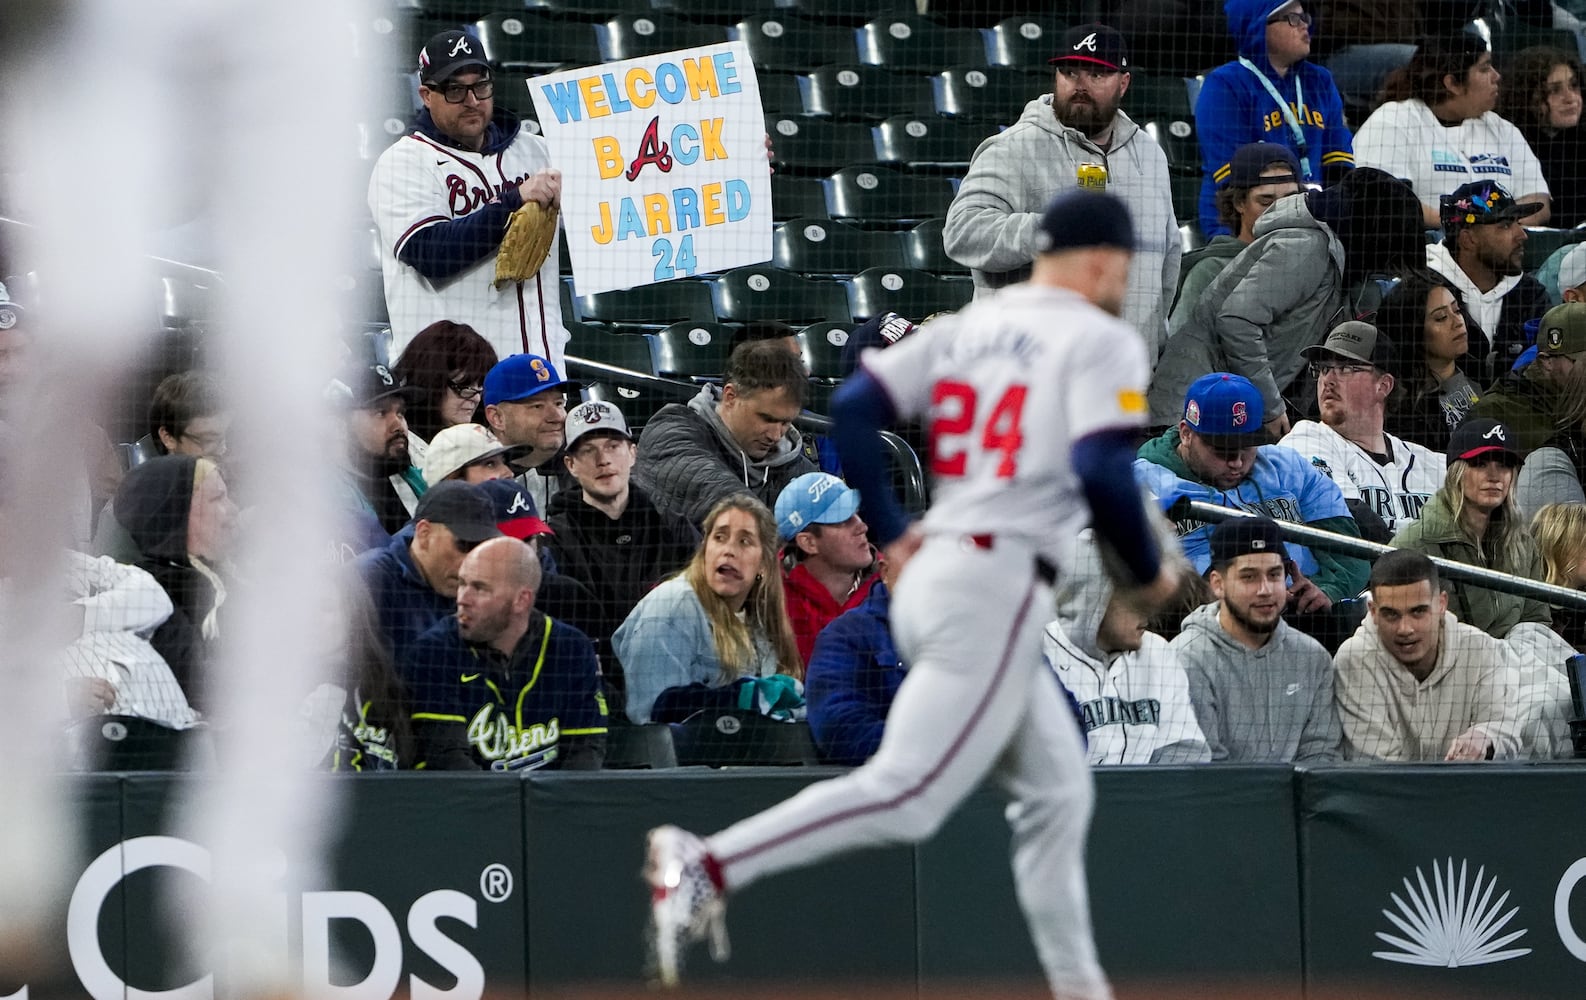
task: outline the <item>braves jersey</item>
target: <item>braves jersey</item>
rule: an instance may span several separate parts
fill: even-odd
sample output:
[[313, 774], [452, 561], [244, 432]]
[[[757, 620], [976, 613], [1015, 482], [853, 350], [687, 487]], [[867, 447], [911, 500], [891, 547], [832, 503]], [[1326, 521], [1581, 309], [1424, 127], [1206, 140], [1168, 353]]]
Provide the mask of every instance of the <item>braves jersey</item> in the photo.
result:
[[1142, 336], [1130, 326], [1067, 289], [1018, 284], [976, 301], [960, 313], [936, 320], [884, 351], [868, 351], [861, 363], [886, 391], [900, 419], [927, 418], [934, 501], [920, 524], [925, 534], [988, 533], [1021, 536], [1039, 553], [1060, 563], [1059, 541], [1071, 538], [1089, 522], [1089, 512], [1070, 455], [1073, 442], [1101, 430], [1144, 426], [1146, 415], [1144, 391], [1149, 372]]
[[1388, 451], [1385, 462], [1380, 460], [1327, 425], [1314, 421], [1300, 421], [1279, 443], [1300, 453], [1316, 469], [1338, 486], [1345, 499], [1359, 499], [1385, 522], [1393, 534], [1419, 519], [1423, 507], [1442, 485], [1446, 469], [1446, 457], [1424, 447], [1384, 433]]
[[463, 217], [498, 199], [503, 190], [552, 165], [546, 140], [524, 128], [499, 152], [473, 152], [445, 144], [418, 128], [396, 141], [379, 157], [369, 183], [369, 205], [378, 228], [386, 302], [393, 336], [393, 358], [426, 326], [441, 319], [469, 325], [491, 343], [500, 358], [519, 353], [538, 353], [563, 372], [565, 347], [569, 336], [563, 325], [556, 263], [559, 259], [560, 234], [554, 240], [545, 265], [531, 280], [494, 288], [495, 258], [505, 228], [493, 233], [488, 246], [480, 246], [478, 261], [449, 279], [431, 280], [400, 259], [407, 242], [425, 228]]

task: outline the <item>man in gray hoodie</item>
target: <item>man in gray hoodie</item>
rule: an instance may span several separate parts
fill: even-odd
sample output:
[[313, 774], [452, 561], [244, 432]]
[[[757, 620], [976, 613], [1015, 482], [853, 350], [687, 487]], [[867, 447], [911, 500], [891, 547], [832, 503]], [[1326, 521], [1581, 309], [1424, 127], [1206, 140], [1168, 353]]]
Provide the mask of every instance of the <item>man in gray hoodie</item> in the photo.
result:
[[1281, 617], [1286, 599], [1287, 551], [1275, 522], [1260, 516], [1223, 521], [1211, 535], [1212, 565], [1208, 579], [1218, 601], [1195, 610], [1185, 619], [1182, 633], [1169, 644], [1181, 659], [1188, 674], [1192, 701], [1214, 761], [1249, 762], [1323, 762], [1340, 760], [1342, 730], [1334, 699], [1334, 662], [1318, 641], [1286, 624]]
[[1101, 187], [1125, 202], [1136, 225], [1136, 244], [1123, 318], [1142, 332], [1150, 360], [1158, 356], [1165, 336], [1166, 314], [1177, 287], [1181, 246], [1172, 200], [1166, 156], [1157, 142], [1117, 108], [1130, 84], [1129, 62], [1122, 34], [1101, 24], [1089, 24], [1069, 29], [1055, 58], [1054, 93], [1029, 101], [1017, 124], [981, 143], [946, 217], [942, 240], [948, 256], [971, 268], [977, 296], [1027, 277], [1036, 252], [1037, 220], [1056, 194], [1074, 187]]
[[801, 360], [773, 340], [742, 343], [730, 356], [723, 386], [706, 385], [688, 404], [670, 404], [662, 408], [642, 430], [633, 478], [664, 516], [681, 517], [698, 526], [717, 502], [735, 494], [750, 494], [772, 508], [783, 487], [801, 474], [819, 471], [794, 423], [802, 409], [808, 384]]

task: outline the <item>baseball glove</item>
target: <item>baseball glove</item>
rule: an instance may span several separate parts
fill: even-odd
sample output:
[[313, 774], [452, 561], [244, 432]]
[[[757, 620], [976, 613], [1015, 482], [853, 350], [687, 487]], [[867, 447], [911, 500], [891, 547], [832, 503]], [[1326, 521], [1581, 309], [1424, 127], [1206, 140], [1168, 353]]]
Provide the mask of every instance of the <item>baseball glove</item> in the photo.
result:
[[547, 258], [556, 235], [559, 213], [555, 207], [548, 208], [534, 201], [528, 201], [512, 214], [497, 254], [494, 286], [498, 289], [508, 284], [529, 279], [539, 271]]

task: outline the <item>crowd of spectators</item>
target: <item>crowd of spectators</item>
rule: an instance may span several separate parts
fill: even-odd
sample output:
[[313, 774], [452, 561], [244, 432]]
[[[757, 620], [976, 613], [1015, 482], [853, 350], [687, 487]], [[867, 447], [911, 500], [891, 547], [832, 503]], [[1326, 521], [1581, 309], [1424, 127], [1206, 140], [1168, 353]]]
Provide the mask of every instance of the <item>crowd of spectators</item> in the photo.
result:
[[[1129, 40], [1107, 25], [1079, 25], [1055, 44], [1053, 89], [977, 150], [943, 224], [945, 252], [972, 272], [978, 298], [1020, 279], [1037, 249], [1034, 219], [1055, 193], [1100, 179], [1131, 208], [1140, 249], [1118, 303], [1156, 360], [1134, 476], [1170, 519], [1205, 589], [1176, 620], [1150, 624], [1110, 591], [1100, 551], [1082, 536], [1059, 584], [1044, 651], [1088, 739], [1091, 763], [1480, 759], [1568, 755], [1570, 706], [1563, 661], [1586, 648], [1586, 614], [1442, 574], [1427, 555], [1586, 592], [1586, 250], [1564, 245], [1546, 268], [1526, 270], [1527, 225], [1586, 223], [1579, 58], [1559, 49], [1526, 50], [1500, 65], [1479, 36], [1455, 30], [1415, 39], [1359, 37], [1328, 51], [1379, 67], [1375, 107], [1358, 122], [1360, 65], [1342, 90], [1311, 48], [1320, 23], [1301, 0], [1231, 0], [1223, 6], [1239, 58], [1206, 74], [1195, 111], [1204, 162], [1199, 228], [1212, 241], [1184, 256], [1159, 141], [1120, 109], [1132, 79]], [[623, 728], [735, 712], [808, 727], [826, 761], [857, 765], [876, 750], [890, 703], [907, 674], [887, 631], [893, 574], [869, 543], [857, 496], [798, 425], [812, 384], [790, 327], [737, 344], [716, 378], [636, 426], [610, 396], [582, 400], [565, 358], [579, 355], [557, 309], [558, 252], [513, 296], [487, 274], [508, 216], [528, 201], [556, 208], [561, 188], [545, 143], [494, 102], [491, 69], [476, 38], [451, 30], [431, 40], [419, 62], [423, 112], [376, 166], [369, 199], [380, 234], [394, 350], [354, 349], [326, 389], [337, 423], [341, 521], [332, 551], [349, 629], [325, 724], [323, 766], [348, 770], [599, 768]], [[241, 517], [226, 481], [246, 460], [227, 451], [231, 417], [214, 376], [191, 370], [162, 380], [119, 488], [82, 494], [98, 514], [71, 566], [84, 631], [67, 658], [74, 712], [132, 716], [178, 731], [201, 726], [231, 590], [248, 575], [231, 561]], [[457, 163], [498, 173], [476, 205], [447, 199], [445, 173]], [[891, 315], [865, 339], [881, 349], [912, 327]], [[1193, 501], [1245, 515], [1209, 524], [1186, 506]], [[1283, 524], [1327, 533], [1335, 544], [1285, 539]], [[1013, 428], [1014, 447], [1041, 447], [1040, 428]], [[1373, 564], [1359, 539], [1393, 546]]]

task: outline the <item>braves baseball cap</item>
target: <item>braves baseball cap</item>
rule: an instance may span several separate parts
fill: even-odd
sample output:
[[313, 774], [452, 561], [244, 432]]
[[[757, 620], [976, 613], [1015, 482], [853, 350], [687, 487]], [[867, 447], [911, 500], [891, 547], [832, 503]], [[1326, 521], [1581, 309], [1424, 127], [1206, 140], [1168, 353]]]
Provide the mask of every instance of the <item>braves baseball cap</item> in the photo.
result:
[[443, 82], [464, 69], [475, 68], [488, 75], [489, 69], [480, 40], [472, 34], [456, 29], [451, 29], [437, 33], [426, 42], [419, 55], [419, 76], [422, 83]]
[[592, 433], [604, 433], [630, 441], [633, 439], [623, 415], [615, 405], [606, 401], [589, 401], [580, 404], [568, 413], [565, 427], [566, 437], [566, 448], [569, 454], [580, 439]]
[[486, 496], [491, 506], [494, 523], [501, 534], [522, 540], [541, 535], [550, 535], [555, 533], [538, 515], [532, 496], [522, 484], [513, 479], [499, 479], [480, 484], [476, 487]]
[[[1229, 186], [1240, 188], [1253, 188], [1261, 185], [1290, 181], [1303, 184], [1301, 167], [1294, 153], [1287, 147], [1275, 143], [1257, 142], [1247, 144], [1239, 148], [1230, 162], [1228, 175], [1223, 183]], [[1276, 163], [1289, 169], [1287, 175], [1261, 176]]]
[[1519, 219], [1530, 215], [1542, 206], [1540, 202], [1517, 203], [1505, 188], [1493, 180], [1470, 182], [1460, 186], [1451, 194], [1439, 198], [1440, 220], [1445, 230], [1471, 225], [1492, 224]]
[[354, 409], [368, 408], [381, 400], [391, 396], [410, 398], [415, 394], [415, 390], [383, 364], [359, 364], [344, 368], [326, 387], [326, 397], [336, 402]]
[[1242, 516], [1226, 519], [1213, 529], [1209, 542], [1212, 568], [1224, 567], [1242, 555], [1275, 552], [1286, 563], [1289, 558], [1280, 529], [1273, 519], [1260, 516]]
[[918, 329], [918, 325], [893, 312], [885, 311], [853, 329], [842, 343], [841, 369], [844, 376], [850, 374], [857, 368], [861, 353], [868, 348], [882, 349], [894, 344], [908, 336]]
[[861, 494], [846, 485], [842, 479], [829, 473], [814, 472], [804, 474], [789, 482], [778, 495], [775, 505], [775, 513], [779, 534], [783, 541], [789, 541], [800, 532], [815, 524], [842, 524], [857, 513]]
[[1322, 344], [1306, 348], [1301, 354], [1312, 362], [1334, 357], [1381, 367], [1385, 358], [1391, 355], [1388, 340], [1371, 324], [1356, 319], [1342, 322], [1332, 330]]
[[1079, 62], [1099, 65], [1115, 71], [1129, 72], [1129, 64], [1124, 36], [1113, 28], [1095, 23], [1089, 23], [1069, 29], [1064, 35], [1060, 51], [1049, 60], [1049, 64], [1055, 65], [1067, 62]]
[[450, 426], [437, 433], [430, 443], [423, 460], [421, 470], [426, 483], [433, 486], [460, 472], [473, 463], [500, 455], [507, 463], [532, 451], [525, 445], [502, 445], [490, 430], [478, 424], [468, 423]]
[[1065, 250], [1104, 247], [1133, 251], [1136, 247], [1131, 215], [1123, 201], [1111, 194], [1085, 189], [1074, 189], [1059, 194], [1049, 203], [1038, 223], [1035, 241], [1037, 252], [1052, 253]]
[[1264, 405], [1260, 393], [1246, 377], [1230, 373], [1210, 373], [1193, 382], [1186, 393], [1183, 419], [1186, 424], [1215, 447], [1250, 447], [1259, 444], [1264, 415]]
[[486, 373], [483, 384], [483, 403], [489, 405], [522, 400], [545, 391], [578, 384], [564, 379], [550, 361], [540, 356], [531, 354], [514, 354], [500, 361]]
[[1586, 352], [1586, 303], [1574, 302], [1553, 307], [1543, 316], [1537, 333], [1536, 342], [1540, 354], [1570, 356]]
[[1452, 432], [1446, 454], [1447, 460], [1470, 460], [1490, 452], [1500, 452], [1508, 464], [1519, 467], [1524, 457], [1512, 446], [1513, 437], [1507, 426], [1495, 419], [1487, 417], [1475, 417], [1465, 421]]
[[415, 522], [422, 520], [444, 525], [462, 542], [475, 544], [503, 534], [497, 528], [490, 499], [479, 488], [453, 479], [432, 485], [421, 497], [413, 516]]

